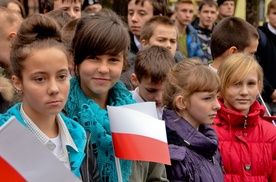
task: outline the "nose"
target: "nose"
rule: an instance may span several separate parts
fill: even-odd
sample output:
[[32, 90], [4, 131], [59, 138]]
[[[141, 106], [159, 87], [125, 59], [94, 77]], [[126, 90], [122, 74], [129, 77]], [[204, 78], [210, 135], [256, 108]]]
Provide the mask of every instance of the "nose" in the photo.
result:
[[51, 79], [53, 80], [50, 80], [49, 85], [48, 92], [50, 95], [54, 95], [59, 93], [59, 89], [57, 81], [55, 79]]
[[72, 19], [76, 19], [77, 17], [77, 16], [74, 10], [72, 9], [71, 9], [67, 11], [70, 16]]
[[217, 97], [214, 102], [213, 108], [215, 109], [213, 110], [217, 110], [216, 111], [220, 109], [221, 107], [221, 105], [219, 103]]
[[108, 73], [109, 70], [107, 61], [101, 61], [98, 66], [98, 72], [102, 74], [104, 74]]
[[241, 95], [247, 95], [248, 93], [248, 89], [246, 85], [245, 85], [241, 87]]
[[137, 22], [138, 17], [137, 14], [138, 13], [133, 13], [133, 15], [131, 17], [131, 21], [133, 22]]
[[170, 41], [168, 41], [170, 40], [166, 41], [166, 48], [168, 48], [170, 50], [172, 46]]
[[158, 92], [155, 96], [155, 98], [154, 98], [156, 103], [159, 103], [159, 105], [162, 101], [162, 92]]

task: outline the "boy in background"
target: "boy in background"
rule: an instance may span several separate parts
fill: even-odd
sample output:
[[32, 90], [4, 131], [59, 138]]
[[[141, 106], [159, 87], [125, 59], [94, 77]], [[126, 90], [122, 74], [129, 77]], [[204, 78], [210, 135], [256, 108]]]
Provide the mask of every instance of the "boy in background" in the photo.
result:
[[166, 79], [166, 76], [169, 70], [175, 63], [174, 59], [170, 51], [166, 48], [159, 46], [149, 46], [139, 51], [136, 57], [134, 68], [134, 72], [131, 76], [131, 81], [136, 85], [137, 85], [136, 89], [132, 92], [133, 94], [133, 99], [137, 101], [137, 102], [141, 102], [154, 101], [156, 104], [157, 111], [159, 119], [163, 118], [162, 117], [162, 94], [164, 87], [163, 83]]
[[[133, 99], [137, 102], [141, 102], [154, 101], [156, 104], [158, 119], [162, 119], [162, 95], [164, 87], [164, 82], [169, 69], [173, 66], [175, 62], [171, 53], [168, 49], [163, 47], [157, 46], [148, 46], [137, 53], [136, 59], [135, 61], [134, 72], [131, 76], [132, 80], [138, 86], [133, 92]], [[157, 163], [144, 161], [136, 161], [132, 163], [132, 173], [130, 181], [139, 181], [143, 182], [150, 181], [168, 181], [164, 164]]]
[[81, 9], [83, 1], [84, 0], [42, 0], [41, 3], [41, 9], [43, 12], [45, 14], [53, 10], [57, 10], [60, 9], [67, 12], [73, 19], [82, 17], [81, 16]]
[[216, 72], [220, 65], [228, 55], [239, 52], [243, 52], [249, 54], [253, 56], [257, 50], [258, 44], [259, 35], [255, 27], [246, 21], [240, 18], [236, 17], [227, 17], [220, 21], [215, 27], [212, 34], [211, 39], [211, 50], [213, 58], [213, 62], [209, 66]]

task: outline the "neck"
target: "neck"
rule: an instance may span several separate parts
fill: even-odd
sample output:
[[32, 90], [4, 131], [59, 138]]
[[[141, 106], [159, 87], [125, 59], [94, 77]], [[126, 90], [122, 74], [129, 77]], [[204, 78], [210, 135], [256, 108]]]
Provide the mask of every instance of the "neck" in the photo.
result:
[[31, 112], [30, 113], [26, 107], [25, 109], [23, 104], [23, 107], [24, 111], [27, 115], [35, 124], [44, 134], [50, 138], [53, 138], [57, 136], [59, 131], [58, 130], [58, 126], [56, 122], [56, 115], [46, 115], [38, 114]]
[[212, 24], [211, 26], [204, 26], [203, 24], [199, 23], [199, 25], [200, 27], [205, 29], [212, 30], [212, 26], [213, 28]]
[[218, 69], [223, 61], [225, 59], [222, 57], [218, 57], [216, 58], [215, 58], [211, 64], [212, 67], [218, 70]]
[[104, 94], [95, 95], [92, 97], [90, 97], [93, 101], [99, 105], [101, 109], [106, 109], [107, 101], [108, 97], [108, 93], [106, 93]]
[[186, 30], [187, 26], [182, 24], [180, 24], [176, 19], [175, 23], [178, 29], [180, 35], [183, 35]]

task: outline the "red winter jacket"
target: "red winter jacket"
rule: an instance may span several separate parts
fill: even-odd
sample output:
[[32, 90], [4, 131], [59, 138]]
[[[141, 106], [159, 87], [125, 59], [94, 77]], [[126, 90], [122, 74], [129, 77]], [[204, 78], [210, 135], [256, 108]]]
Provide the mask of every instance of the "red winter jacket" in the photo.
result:
[[250, 113], [246, 116], [232, 110], [227, 109], [220, 99], [221, 108], [218, 112], [213, 125], [218, 135], [219, 143], [219, 148], [221, 153], [224, 172], [224, 182], [264, 182], [268, 181], [272, 182], [276, 182], [276, 127], [270, 122], [275, 118], [264, 116], [265, 108], [256, 101], [253, 103], [250, 109]]

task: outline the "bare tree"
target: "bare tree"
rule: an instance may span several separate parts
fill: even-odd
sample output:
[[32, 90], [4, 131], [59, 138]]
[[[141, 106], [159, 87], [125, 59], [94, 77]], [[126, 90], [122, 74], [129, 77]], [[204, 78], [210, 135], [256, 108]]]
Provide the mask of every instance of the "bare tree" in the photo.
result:
[[246, 21], [247, 21], [255, 27], [258, 27], [259, 25], [259, 18], [260, 20], [259, 16], [260, 10], [259, 11], [260, 0], [246, 0]]

